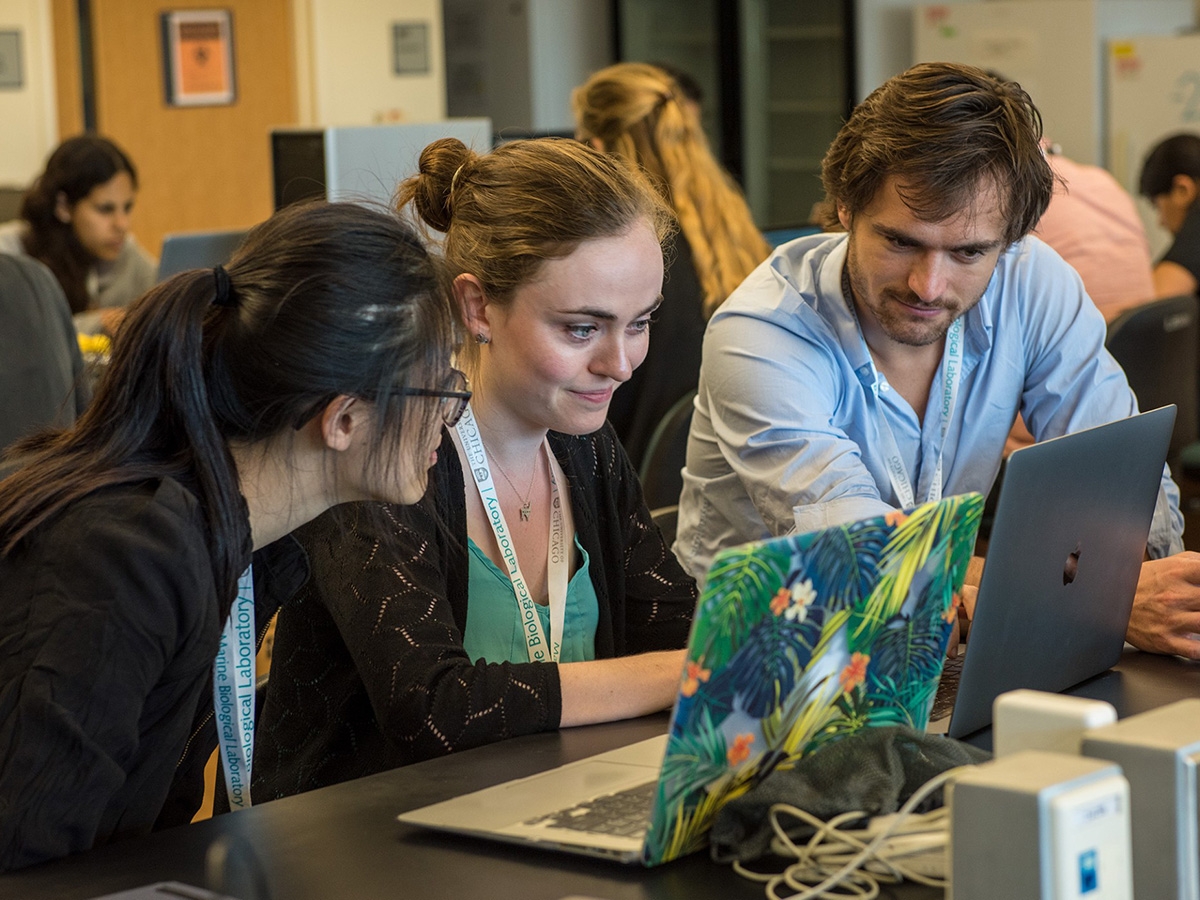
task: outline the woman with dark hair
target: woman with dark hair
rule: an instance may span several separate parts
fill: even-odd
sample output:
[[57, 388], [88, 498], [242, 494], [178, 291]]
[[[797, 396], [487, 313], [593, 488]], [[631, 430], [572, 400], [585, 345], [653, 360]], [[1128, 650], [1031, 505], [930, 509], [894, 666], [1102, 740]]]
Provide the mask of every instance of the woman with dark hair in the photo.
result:
[[109, 139], [86, 133], [69, 139], [58, 146], [47, 161], [46, 168], [23, 198], [18, 219], [0, 225], [0, 252], [29, 255], [45, 264], [53, 272], [62, 287], [81, 331], [113, 330], [120, 315], [112, 308], [125, 307], [155, 283], [157, 265], [129, 233], [129, 221], [138, 188], [137, 172], [127, 155]]
[[[288, 532], [337, 503], [373, 498], [408, 504], [422, 497], [442, 424], [455, 421], [470, 393], [449, 363], [454, 329], [439, 269], [408, 226], [393, 214], [347, 203], [288, 208], [252, 231], [228, 267], [180, 273], [137, 301], [117, 332], [111, 363], [93, 402], [73, 428], [30, 438], [14, 450], [21, 467], [0, 483], [0, 835], [0, 870], [38, 862], [188, 817], [198, 806], [200, 785], [193, 779], [216, 743], [212, 709], [217, 701], [226, 783], [237, 805], [248, 805], [249, 759], [238, 754], [253, 731], [253, 660], [257, 629], [307, 577], [307, 560]], [[171, 792], [171, 815], [159, 817]]]
[[1200, 195], [1200, 134], [1180, 133], [1164, 139], [1147, 156], [1141, 172], [1139, 189], [1156, 207], [1160, 224], [1174, 235], [1174, 243], [1154, 267], [1155, 296], [1168, 297], [1195, 293], [1200, 282], [1200, 204], [1196, 203]]
[[670, 212], [652, 187], [621, 161], [572, 140], [514, 141], [479, 156], [452, 138], [430, 144], [420, 156], [420, 173], [399, 186], [399, 203], [441, 233], [458, 312], [473, 339], [460, 354], [476, 391], [459, 427], [445, 429], [427, 495], [413, 507], [387, 507], [388, 528], [363, 518], [364, 504], [341, 507], [301, 531], [314, 577], [280, 615], [256, 755], [254, 790], [264, 797], [283, 796], [513, 736], [646, 714], [667, 707], [677, 693], [696, 590], [673, 556], [646, 508], [636, 476], [605, 416], [613, 393], [645, 356], [652, 316], [662, 297], [662, 241], [670, 231]]

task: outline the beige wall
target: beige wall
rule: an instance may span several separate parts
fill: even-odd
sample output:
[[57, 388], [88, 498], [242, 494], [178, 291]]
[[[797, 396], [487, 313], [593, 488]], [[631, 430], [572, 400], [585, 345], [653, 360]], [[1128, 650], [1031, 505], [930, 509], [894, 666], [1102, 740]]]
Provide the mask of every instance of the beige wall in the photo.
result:
[[[290, 0], [92, 0], [97, 129], [123, 145], [139, 170], [140, 189], [133, 227], [140, 241], [156, 254], [165, 232], [247, 227], [267, 217], [272, 209], [268, 134], [271, 127], [297, 121]], [[183, 108], [168, 105], [164, 93], [160, 13], [173, 9], [223, 8], [232, 11], [236, 98], [232, 105]], [[75, 7], [67, 0], [55, 0], [65, 19]], [[65, 60], [59, 71], [70, 69]]]
[[[441, 0], [293, 0], [297, 25], [297, 58], [301, 60], [300, 121], [306, 124], [333, 125], [363, 125], [384, 122], [428, 122], [446, 117], [442, 13]], [[392, 66], [392, 23], [425, 23], [428, 27], [428, 73], [395, 75]]]
[[0, 0], [0, 31], [17, 31], [20, 35], [21, 71], [22, 85], [18, 88], [0, 88], [0, 186], [25, 186], [41, 168], [45, 158], [57, 142], [53, 36], [49, 0]]

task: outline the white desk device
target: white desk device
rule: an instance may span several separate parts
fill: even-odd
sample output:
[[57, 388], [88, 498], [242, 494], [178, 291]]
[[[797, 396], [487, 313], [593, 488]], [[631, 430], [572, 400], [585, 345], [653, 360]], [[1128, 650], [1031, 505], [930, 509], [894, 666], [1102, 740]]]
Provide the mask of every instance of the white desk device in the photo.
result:
[[1079, 755], [1084, 731], [1117, 722], [1116, 710], [1112, 705], [1103, 701], [1027, 689], [1019, 689], [1000, 694], [993, 703], [993, 718], [994, 756], [1001, 757], [1024, 750], [1040, 750]]
[[1031, 750], [1015, 753], [966, 770], [948, 788], [951, 817], [949, 900], [1129, 900], [1133, 897], [1130, 846], [1129, 785], [1116, 764], [1072, 755]]
[[1137, 897], [1158, 900], [1200, 900], [1200, 780], [1196, 771], [1200, 763], [1200, 699], [1187, 699], [1127, 718], [1115, 724], [1085, 732], [1082, 749], [1085, 755], [1119, 763], [1130, 784], [1134, 883]]

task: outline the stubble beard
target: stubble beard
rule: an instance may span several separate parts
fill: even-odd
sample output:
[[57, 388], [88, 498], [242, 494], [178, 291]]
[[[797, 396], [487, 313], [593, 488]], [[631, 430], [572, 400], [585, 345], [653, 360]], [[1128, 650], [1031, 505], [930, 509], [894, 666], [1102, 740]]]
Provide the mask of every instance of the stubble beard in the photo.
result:
[[949, 318], [940, 318], [926, 322], [913, 319], [897, 308], [897, 302], [925, 308], [930, 306], [910, 291], [902, 293], [886, 288], [878, 298], [872, 297], [855, 252], [854, 238], [850, 235], [847, 258], [847, 272], [854, 298], [847, 298], [852, 304], [857, 297], [858, 304], [873, 317], [881, 330], [894, 342], [915, 347], [928, 346], [943, 339], [947, 333], [952, 323], [975, 303], [969, 304], [964, 308], [941, 305], [941, 309], [949, 314]]

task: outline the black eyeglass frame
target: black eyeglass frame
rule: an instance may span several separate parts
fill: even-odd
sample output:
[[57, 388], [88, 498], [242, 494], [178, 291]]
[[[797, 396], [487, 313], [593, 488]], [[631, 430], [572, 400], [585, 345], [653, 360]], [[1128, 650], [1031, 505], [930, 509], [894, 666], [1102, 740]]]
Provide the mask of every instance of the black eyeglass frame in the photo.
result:
[[469, 387], [469, 382], [465, 374], [456, 368], [450, 371], [464, 387], [460, 390], [454, 390], [446, 389], [442, 390], [418, 388], [404, 388], [399, 393], [404, 396], [418, 396], [440, 398], [448, 400], [455, 399], [460, 401], [449, 415], [443, 412], [443, 421], [447, 427], [453, 428], [462, 417], [473, 394]]
[[[402, 396], [415, 396], [439, 398], [449, 400], [456, 398], [459, 402], [448, 416], [443, 410], [442, 419], [447, 427], [454, 427], [465, 412], [469, 401], [473, 394], [469, 387], [469, 381], [465, 373], [453, 367], [450, 374], [464, 386], [462, 390], [414, 388], [408, 387], [395, 392]], [[297, 431], [301, 429], [339, 394], [331, 393], [322, 397], [298, 417], [294, 426]]]

